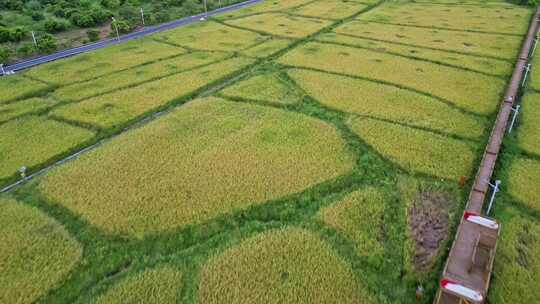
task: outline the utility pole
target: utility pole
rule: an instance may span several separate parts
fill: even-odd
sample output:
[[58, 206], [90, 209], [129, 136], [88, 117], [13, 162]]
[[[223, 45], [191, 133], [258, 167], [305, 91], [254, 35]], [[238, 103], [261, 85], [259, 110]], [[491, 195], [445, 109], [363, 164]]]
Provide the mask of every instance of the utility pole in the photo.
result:
[[34, 31], [31, 31], [31, 33], [34, 45], [35, 45], [36, 48], [37, 46], [37, 42]]
[[140, 9], [142, 24], [143, 28], [145, 25], [144, 12], [142, 6]]
[[117, 37], [118, 42], [120, 40], [118, 28], [116, 21], [116, 20], [113, 16], [112, 18], [112, 23], [114, 26], [116, 31]]
[[205, 16], [201, 18], [201, 20], [205, 20], [208, 16], [207, 4], [207, 0], [202, 1], [204, 2], [204, 4]]
[[0, 64], [0, 71], [2, 76], [6, 75], [4, 68], [4, 64]]

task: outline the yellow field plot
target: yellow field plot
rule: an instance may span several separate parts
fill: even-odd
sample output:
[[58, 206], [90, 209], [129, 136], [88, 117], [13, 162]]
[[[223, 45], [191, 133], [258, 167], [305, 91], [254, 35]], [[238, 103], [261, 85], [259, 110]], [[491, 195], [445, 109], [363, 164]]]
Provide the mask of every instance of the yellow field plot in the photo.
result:
[[485, 58], [477, 56], [453, 53], [445, 51], [417, 47], [387, 42], [358, 38], [350, 36], [333, 33], [326, 33], [315, 38], [320, 41], [330, 42], [372, 49], [381, 52], [391, 53], [420, 59], [424, 59], [470, 69], [481, 72], [488, 73], [494, 75], [509, 76], [513, 69], [513, 64], [508, 61], [491, 58]]
[[13, 175], [23, 166], [30, 168], [41, 164], [58, 155], [66, 152], [92, 138], [95, 134], [88, 130], [76, 127], [41, 117], [31, 116], [15, 119], [0, 125], [0, 170], [0, 179], [7, 178]]
[[59, 223], [43, 214], [38, 209], [24, 205], [10, 198], [4, 196], [0, 201], [0, 243], [0, 285], [0, 303], [22, 304], [38, 302], [39, 298], [43, 296], [52, 288], [62, 281], [80, 259], [82, 255], [82, 248]]
[[185, 55], [165, 60], [116, 73], [85, 82], [75, 84], [62, 87], [54, 92], [54, 96], [58, 99], [63, 100], [79, 100], [98, 95], [124, 87], [142, 83], [150, 80], [181, 72], [181, 71], [210, 63], [225, 58], [229, 54], [221, 52], [194, 52]]
[[465, 114], [435, 99], [408, 90], [373, 82], [325, 73], [295, 69], [288, 72], [291, 77], [311, 96], [324, 105], [345, 112], [391, 120], [402, 123], [472, 138], [480, 138], [483, 134], [486, 121], [480, 122], [478, 119]]
[[264, 58], [272, 55], [281, 50], [286, 48], [292, 44], [293, 40], [286, 39], [282, 39], [273, 37], [267, 41], [254, 47], [245, 50], [239, 53], [245, 56], [259, 58]]
[[232, 59], [206, 66], [202, 68], [177, 74], [131, 88], [102, 95], [79, 102], [60, 107], [51, 112], [51, 115], [71, 120], [92, 124], [101, 128], [108, 128], [117, 126], [136, 118], [141, 115], [200, 89], [212, 82], [220, 79], [251, 64], [252, 60], [239, 57]]
[[270, 13], [268, 14], [257, 15], [231, 20], [226, 20], [225, 22], [232, 25], [264, 32], [270, 34], [284, 37], [295, 38], [299, 38], [307, 36], [314, 33], [327, 26], [331, 23], [330, 21], [303, 17], [291, 16], [283, 14]]
[[516, 158], [513, 159], [507, 172], [508, 178], [508, 193], [513, 196], [526, 206], [531, 209], [536, 211], [540, 211], [540, 193], [538, 190], [537, 183], [540, 178], [540, 161], [524, 158]]
[[526, 33], [532, 12], [529, 8], [513, 5], [502, 6], [498, 5], [471, 6], [467, 5], [460, 6], [456, 5], [447, 5], [419, 3], [385, 3], [385, 4], [360, 16], [361, 21], [362, 20], [416, 26], [453, 29], [471, 31], [478, 31], [522, 35]]
[[384, 197], [376, 188], [369, 188], [353, 192], [341, 200], [321, 210], [318, 215], [326, 224], [334, 228], [349, 240], [353, 242], [358, 255], [375, 257], [384, 255], [384, 247], [379, 240], [381, 237], [380, 233], [383, 226], [384, 202]]
[[222, 15], [217, 17], [217, 18], [225, 20], [239, 17], [256, 13], [276, 11], [281, 11], [304, 5], [313, 1], [314, 0], [271, 0], [269, 1], [264, 1], [241, 9], [228, 12]]
[[306, 16], [333, 19], [342, 19], [350, 16], [369, 6], [369, 5], [353, 1], [345, 0], [320, 0], [310, 4], [289, 10], [288, 12], [295, 14]]
[[206, 221], [216, 216], [290, 194], [346, 173], [352, 166], [352, 159], [335, 129], [321, 121], [298, 114], [271, 108], [210, 98], [191, 102], [142, 128], [134, 130], [55, 170], [45, 177], [40, 186], [46, 196], [69, 208], [100, 228], [109, 232], [130, 234], [139, 237], [144, 235]]
[[263, 39], [265, 37], [250, 31], [237, 29], [212, 21], [207, 22], [197, 23], [185, 27], [181, 27], [176, 29], [153, 35], [155, 39], [166, 41], [186, 47], [200, 50], [221, 51], [239, 51]]
[[181, 272], [170, 266], [159, 266], [158, 268], [150, 269], [130, 276], [124, 279], [115, 285], [94, 301], [92, 302], [96, 304], [121, 303], [149, 303], [174, 304], [180, 302], [180, 294], [183, 284], [183, 277]]
[[281, 63], [294, 66], [313, 68], [371, 78], [375, 80], [384, 81], [408, 87], [446, 99], [463, 109], [481, 114], [489, 114], [495, 111], [500, 99], [500, 94], [504, 88], [505, 81], [501, 79], [476, 73], [440, 65], [369, 50], [318, 43], [308, 43], [287, 53], [277, 60]]
[[281, 230], [273, 230], [259, 234], [244, 241], [238, 245], [227, 249], [221, 254], [211, 258], [203, 268], [200, 275], [198, 302], [207, 304], [220, 303], [236, 304], [275, 303], [353, 303], [357, 304], [368, 303], [378, 303], [367, 292], [360, 281], [356, 278], [350, 267], [350, 263], [342, 259], [333, 249], [330, 245], [311, 232], [296, 228], [290, 228]]
[[257, 75], [240, 82], [223, 90], [221, 93], [226, 96], [231, 97], [236, 97], [260, 101], [272, 102], [282, 104], [293, 104], [299, 102], [300, 98], [300, 94], [293, 89], [285, 80], [281, 78], [279, 74], [274, 73], [270, 74]]
[[7, 104], [0, 104], [0, 123], [10, 120], [21, 115], [38, 112], [49, 108], [58, 102], [51, 99], [39, 98], [30, 98], [23, 100]]
[[184, 53], [184, 49], [148, 39], [138, 39], [112, 46], [95, 51], [83, 54], [38, 66], [27, 71], [26, 74], [45, 81], [61, 85], [95, 78], [116, 71], [140, 65], [141, 64]]
[[519, 126], [517, 129], [518, 139], [518, 143], [521, 148], [530, 153], [534, 153], [540, 155], [540, 93], [527, 93], [523, 99], [520, 116], [518, 122]]
[[9, 101], [13, 100], [32, 96], [48, 89], [49, 86], [41, 82], [27, 78], [23, 76], [19, 75], [10, 75], [9, 77], [0, 77], [0, 104]]
[[473, 149], [464, 142], [438, 135], [428, 132], [393, 124], [365, 118], [353, 118], [348, 123], [351, 128], [369, 145], [384, 156], [407, 170], [449, 179], [454, 180], [470, 176], [473, 170], [472, 166], [475, 159], [475, 154]]
[[487, 34], [485, 33], [461, 32], [438, 29], [421, 28], [406, 26], [376, 23], [361, 21], [352, 21], [336, 28], [336, 33], [348, 34], [359, 37], [419, 46], [478, 55], [486, 55], [498, 58], [514, 60], [521, 44], [522, 38], [518, 36]]

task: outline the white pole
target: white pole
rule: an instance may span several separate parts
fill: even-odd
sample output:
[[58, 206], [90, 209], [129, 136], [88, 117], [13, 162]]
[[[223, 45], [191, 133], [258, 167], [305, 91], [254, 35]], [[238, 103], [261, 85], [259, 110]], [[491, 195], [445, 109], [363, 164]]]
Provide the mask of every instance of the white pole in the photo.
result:
[[207, 2], [207, 0], [204, 0], [205, 17], [207, 18], [208, 17]]
[[495, 184], [488, 183], [493, 188], [492, 193], [488, 207], [486, 214], [489, 215], [490, 212], [495, 198], [496, 193], [499, 192], [499, 186], [501, 183], [501, 181], [496, 179]]
[[533, 57], [536, 49], [537, 47], [538, 42], [539, 38], [538, 35], [535, 40], [534, 46], [531, 54], [531, 57]]
[[508, 132], [511, 133], [513, 128], [518, 114], [520, 109], [520, 105], [516, 105], [516, 107], [514, 108], [512, 108], [513, 114], [512, 120], [509, 128]]
[[5, 75], [4, 66], [4, 64], [0, 64], [0, 70], [2, 74], [2, 76]]
[[140, 10], [142, 22], [143, 28], [145, 25], [144, 12], [142, 7], [141, 6]]
[[528, 64], [525, 68], [526, 72], [525, 70], [525, 75], [523, 79], [522, 86], [522, 87], [525, 86], [525, 85], [527, 78], [529, 72], [531, 67], [531, 64]]
[[115, 18], [113, 16], [112, 18], [112, 22], [115, 28], [117, 36], [117, 40], [119, 41], [120, 40], [119, 33]]
[[37, 42], [34, 31], [31, 31], [31, 33], [33, 40], [35, 46], [37, 47]]

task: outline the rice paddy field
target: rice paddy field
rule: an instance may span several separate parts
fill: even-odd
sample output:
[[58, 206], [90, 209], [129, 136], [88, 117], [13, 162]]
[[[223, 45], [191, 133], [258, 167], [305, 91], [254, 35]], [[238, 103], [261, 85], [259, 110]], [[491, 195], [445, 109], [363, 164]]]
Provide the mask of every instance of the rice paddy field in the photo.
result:
[[[172, 30], [32, 68], [0, 80], [0, 189], [30, 175], [34, 178], [0, 193], [0, 303], [405, 303], [431, 303], [438, 285], [438, 279], [532, 13], [532, 9], [497, 1], [457, 1], [269, 0]], [[524, 100], [518, 128], [505, 143], [505, 154], [498, 172], [507, 181], [494, 212], [504, 226], [489, 303], [532, 303], [540, 297], [533, 285], [540, 279], [540, 198], [535, 186], [540, 177], [539, 74], [533, 69]], [[440, 233], [427, 236], [418, 228], [438, 224]], [[426, 292], [418, 302], [414, 293], [420, 284]]]

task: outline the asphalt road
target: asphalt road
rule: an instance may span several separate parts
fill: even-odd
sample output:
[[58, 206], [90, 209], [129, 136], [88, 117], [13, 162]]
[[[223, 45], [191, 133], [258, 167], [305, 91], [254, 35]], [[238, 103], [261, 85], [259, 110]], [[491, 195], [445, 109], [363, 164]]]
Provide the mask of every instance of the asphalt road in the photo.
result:
[[247, 1], [238, 3], [211, 11], [207, 14], [203, 13], [179, 19], [159, 25], [151, 27], [147, 27], [140, 31], [134, 32], [120, 36], [119, 39], [115, 38], [104, 40], [74, 48], [64, 50], [51, 54], [5, 66], [4, 67], [5, 72], [23, 70], [38, 65], [59, 59], [72, 56], [83, 53], [113, 45], [145, 36], [155, 33], [183, 26], [197, 22], [199, 22], [201, 18], [208, 16], [213, 16], [235, 10], [260, 2], [265, 0], [249, 0]]

